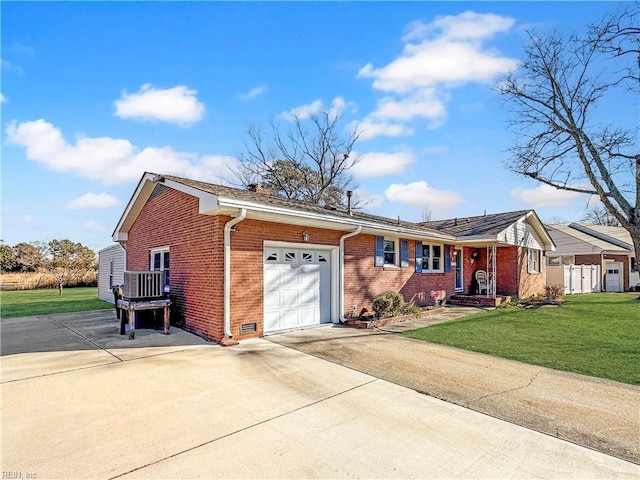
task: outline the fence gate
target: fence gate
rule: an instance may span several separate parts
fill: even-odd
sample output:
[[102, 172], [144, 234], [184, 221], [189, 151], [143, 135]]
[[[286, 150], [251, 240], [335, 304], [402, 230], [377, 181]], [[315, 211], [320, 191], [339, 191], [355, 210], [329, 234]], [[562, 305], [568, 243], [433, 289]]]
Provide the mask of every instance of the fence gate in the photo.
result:
[[564, 284], [564, 294], [573, 294], [597, 292], [601, 291], [601, 277], [599, 265], [566, 265], [562, 266], [547, 266], [547, 285]]

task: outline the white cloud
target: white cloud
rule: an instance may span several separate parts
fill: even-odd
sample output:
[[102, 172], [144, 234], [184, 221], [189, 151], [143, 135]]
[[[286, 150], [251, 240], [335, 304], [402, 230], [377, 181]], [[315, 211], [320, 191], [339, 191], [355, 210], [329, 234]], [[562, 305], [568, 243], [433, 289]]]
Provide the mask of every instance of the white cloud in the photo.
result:
[[83, 229], [90, 232], [100, 232], [105, 230], [105, 227], [97, 222], [92, 220], [88, 221], [83, 224]]
[[382, 196], [368, 192], [364, 187], [358, 187], [354, 192], [354, 199], [355, 203], [361, 205], [364, 210], [369, 211], [375, 210], [381, 206], [384, 200]]
[[322, 100], [318, 99], [308, 104], [302, 105], [285, 112], [279, 113], [279, 117], [289, 121], [293, 121], [297, 118], [303, 120], [326, 111], [330, 117], [336, 117], [341, 115], [344, 110], [350, 103], [346, 102], [342, 97], [335, 97], [330, 107], [326, 108]]
[[383, 67], [376, 69], [369, 63], [359, 71], [358, 76], [373, 78], [373, 85], [375, 89], [403, 94], [409, 93], [421, 87], [450, 86], [473, 82], [488, 83], [499, 75], [515, 68], [518, 60], [498, 55], [495, 50], [482, 50], [482, 46], [475, 42], [453, 41], [446, 39], [429, 40], [416, 45], [412, 44], [406, 45], [402, 56]]
[[425, 24], [420, 21], [411, 22], [408, 27], [408, 32], [403, 38], [404, 41], [418, 40], [428, 38], [431, 33], [439, 31], [441, 36], [448, 39], [478, 39], [489, 38], [498, 33], [507, 31], [515, 24], [515, 19], [492, 14], [480, 14], [468, 11], [458, 15], [450, 15], [437, 17], [434, 21], [429, 24]]
[[405, 121], [420, 117], [434, 119], [444, 116], [446, 112], [445, 104], [442, 98], [437, 95], [434, 89], [426, 88], [398, 100], [391, 97], [386, 97], [380, 100], [376, 109], [370, 116], [378, 118]]
[[321, 112], [323, 108], [323, 104], [322, 100], [318, 99], [311, 103], [299, 106], [285, 112], [282, 112], [279, 116], [287, 120], [292, 121], [296, 118], [302, 120], [308, 118]]
[[32, 224], [36, 222], [38, 217], [35, 215], [31, 214], [27, 214], [22, 217], [22, 219], [23, 223]]
[[420, 181], [407, 184], [392, 184], [385, 190], [385, 195], [389, 201], [408, 205], [421, 207], [427, 205], [434, 213], [443, 214], [456, 205], [462, 202], [463, 198], [457, 193], [453, 191], [438, 190], [428, 185], [426, 181]]
[[129, 94], [125, 91], [122, 92], [122, 97], [114, 102], [116, 109], [115, 115], [121, 118], [129, 118], [144, 121], [161, 121], [185, 126], [199, 121], [204, 117], [205, 107], [196, 97], [197, 91], [182, 85], [165, 89], [157, 89], [148, 83], [141, 86], [140, 92]]
[[546, 184], [542, 184], [532, 189], [527, 189], [519, 187], [510, 192], [510, 196], [511, 200], [521, 202], [528, 206], [536, 208], [543, 207], [560, 207], [569, 205], [573, 200], [585, 194], [558, 189]]
[[159, 148], [147, 147], [141, 150], [132, 144], [129, 140], [106, 137], [91, 138], [87, 137], [78, 139], [75, 144], [67, 143], [59, 129], [47, 121], [42, 119], [22, 123], [12, 122], [6, 127], [7, 143], [26, 148], [26, 157], [54, 171], [73, 173], [81, 177], [98, 180], [105, 184], [115, 184], [139, 179], [143, 172], [150, 171], [179, 175], [191, 178], [200, 178], [214, 173], [216, 177], [225, 180], [234, 179], [230, 169], [237, 162], [236, 158], [224, 156], [200, 156], [193, 153], [179, 152], [168, 146]]
[[[439, 17], [430, 23], [412, 22], [408, 27], [408, 33], [402, 38], [406, 43], [400, 55], [386, 65], [376, 67], [369, 62], [358, 71], [357, 78], [372, 78], [373, 88], [392, 95], [379, 100], [377, 109], [362, 121], [376, 125], [384, 125], [392, 121], [396, 132], [403, 131], [397, 124], [422, 119], [428, 120], [428, 128], [433, 129], [442, 125], [446, 117], [446, 108], [453, 89], [469, 83], [490, 83], [498, 76], [517, 67], [517, 60], [503, 55], [494, 48], [487, 47], [484, 43], [497, 33], [507, 31], [514, 25], [514, 19], [491, 14], [479, 14], [472, 12], [465, 12], [459, 15]], [[372, 129], [367, 138], [385, 134], [390, 130]]]
[[252, 89], [247, 92], [239, 94], [238, 97], [241, 101], [245, 101], [246, 102], [252, 100], [261, 95], [267, 92], [267, 87], [263, 85], [258, 86]]
[[104, 192], [99, 194], [89, 192], [66, 204], [67, 208], [74, 209], [83, 209], [108, 208], [117, 206], [121, 203], [117, 198]]
[[402, 136], [408, 136], [413, 135], [414, 129], [408, 126], [402, 124], [380, 121], [368, 117], [360, 122], [353, 122], [350, 124], [350, 128], [355, 128], [357, 124], [358, 131], [360, 132], [359, 140], [367, 140], [379, 136], [389, 136], [393, 137]]
[[7, 98], [0, 92], [0, 103], [5, 103], [7, 102]]
[[402, 151], [394, 153], [372, 152], [364, 154], [360, 157], [360, 161], [353, 166], [349, 171], [354, 175], [362, 178], [383, 176], [402, 173], [406, 167], [415, 160], [413, 154], [409, 151]]
[[0, 65], [1, 69], [14, 73], [20, 76], [24, 76], [24, 71], [22, 67], [4, 59], [0, 59]]

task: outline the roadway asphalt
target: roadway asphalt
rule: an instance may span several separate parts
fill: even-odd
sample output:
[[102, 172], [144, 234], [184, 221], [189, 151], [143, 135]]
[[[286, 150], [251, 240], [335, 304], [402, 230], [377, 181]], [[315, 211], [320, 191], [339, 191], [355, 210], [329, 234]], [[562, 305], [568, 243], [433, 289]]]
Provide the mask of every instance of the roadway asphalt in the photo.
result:
[[[279, 338], [291, 340], [293, 333], [242, 342], [237, 346], [224, 349], [174, 328], [168, 337], [155, 330], [137, 330], [135, 341], [118, 336], [118, 324], [112, 311], [1, 320], [2, 471], [5, 478], [380, 478], [640, 478], [638, 465], [416, 392], [409, 388], [273, 342]], [[317, 339], [340, 331], [342, 336], [355, 331], [320, 327], [295, 334], [313, 333]]]

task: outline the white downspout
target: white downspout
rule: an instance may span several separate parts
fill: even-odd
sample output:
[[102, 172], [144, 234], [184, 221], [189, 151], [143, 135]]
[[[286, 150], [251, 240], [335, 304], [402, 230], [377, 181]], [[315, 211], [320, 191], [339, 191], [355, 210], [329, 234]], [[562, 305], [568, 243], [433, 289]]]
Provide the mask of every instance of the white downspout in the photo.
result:
[[232, 336], [230, 326], [230, 295], [231, 287], [230, 283], [231, 279], [231, 228], [246, 218], [246, 208], [242, 208], [239, 215], [226, 223], [224, 229], [224, 278], [223, 283], [224, 289], [223, 312], [223, 321], [224, 335], [231, 340]]
[[340, 277], [339, 288], [340, 292], [339, 299], [340, 297], [339, 306], [339, 318], [341, 323], [347, 322], [344, 316], [344, 248], [345, 240], [356, 235], [360, 234], [362, 227], [358, 226], [355, 230], [342, 236], [339, 241], [339, 254], [340, 258], [339, 263]]

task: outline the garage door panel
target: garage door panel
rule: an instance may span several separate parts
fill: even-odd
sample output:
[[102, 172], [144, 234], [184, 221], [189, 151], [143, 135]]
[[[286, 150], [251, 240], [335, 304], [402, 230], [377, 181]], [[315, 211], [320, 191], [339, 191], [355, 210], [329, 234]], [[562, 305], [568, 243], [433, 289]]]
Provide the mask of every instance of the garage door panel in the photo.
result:
[[329, 258], [331, 254], [327, 251], [305, 250], [290, 248], [277, 249], [270, 248], [265, 249], [264, 286], [265, 332], [311, 325], [323, 322], [330, 322], [331, 301], [330, 296], [330, 285], [331, 279]]

